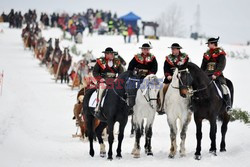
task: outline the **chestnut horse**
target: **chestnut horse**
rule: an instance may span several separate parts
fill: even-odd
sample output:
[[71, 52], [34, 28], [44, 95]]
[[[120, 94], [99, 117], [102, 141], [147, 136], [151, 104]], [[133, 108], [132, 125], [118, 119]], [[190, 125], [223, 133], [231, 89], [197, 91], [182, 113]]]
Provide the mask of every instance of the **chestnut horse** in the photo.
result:
[[45, 55], [46, 51], [46, 40], [42, 37], [40, 38], [39, 38], [36, 44], [34, 52], [35, 52], [35, 57], [39, 59], [41, 61], [42, 61]]
[[69, 78], [68, 71], [71, 66], [72, 58], [70, 54], [69, 55], [69, 50], [68, 48], [64, 48], [64, 52], [62, 57], [60, 58], [62, 59], [61, 64], [59, 68], [59, 74], [61, 78], [61, 82], [62, 84], [64, 80], [65, 84], [66, 82], [69, 83]]

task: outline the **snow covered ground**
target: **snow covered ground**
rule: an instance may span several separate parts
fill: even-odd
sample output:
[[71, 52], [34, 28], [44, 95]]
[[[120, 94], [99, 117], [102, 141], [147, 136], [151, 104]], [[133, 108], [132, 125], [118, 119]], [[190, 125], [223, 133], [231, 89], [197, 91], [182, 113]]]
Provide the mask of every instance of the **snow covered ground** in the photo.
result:
[[[193, 120], [190, 124], [187, 134], [186, 146], [187, 156], [180, 159], [178, 153], [175, 159], [169, 159], [168, 156], [170, 146], [169, 129], [166, 119], [166, 115], [156, 117], [153, 129], [153, 133], [152, 144], [154, 155], [153, 157], [148, 157], [142, 153], [141, 159], [134, 159], [131, 154], [134, 139], [129, 137], [130, 123], [127, 124], [122, 150], [123, 159], [119, 160], [115, 159], [111, 162], [99, 157], [99, 144], [95, 142], [95, 148], [96, 154], [94, 158], [88, 156], [89, 146], [88, 142], [83, 142], [70, 136], [76, 131], [74, 120], [72, 122], [72, 109], [76, 99], [77, 90], [72, 91], [67, 85], [62, 85], [54, 81], [45, 68], [39, 66], [31, 51], [23, 49], [21, 37], [21, 30], [13, 29], [9, 29], [2, 25], [4, 32], [0, 34], [0, 71], [4, 69], [4, 77], [3, 94], [0, 98], [0, 167], [25, 166], [23, 167], [43, 166], [139, 166], [145, 167], [154, 165], [161, 166], [234, 166], [239, 166], [244, 167], [249, 166], [250, 146], [250, 131], [249, 126], [237, 121], [229, 124], [226, 142], [227, 142], [227, 153], [222, 153], [218, 152], [217, 158], [207, 153], [210, 146], [209, 131], [209, 125], [207, 121], [204, 121], [203, 128], [202, 153], [203, 157], [201, 161], [194, 161], [193, 156], [196, 147], [195, 126]], [[250, 60], [238, 60], [229, 58], [227, 62], [227, 66], [225, 70], [225, 75], [233, 81], [235, 88], [235, 101], [234, 106], [250, 111], [248, 82], [250, 81], [249, 70]], [[128, 61], [132, 58], [135, 53], [139, 52], [138, 47], [142, 44], [123, 44], [123, 38], [119, 36], [94, 36], [91, 37], [84, 36], [83, 44], [76, 46], [83, 51], [93, 50], [93, 54], [97, 57], [101, 56], [101, 53], [106, 47], [111, 46], [116, 50]], [[153, 47], [152, 52], [156, 55], [159, 65], [158, 77], [163, 77], [163, 67], [164, 57], [171, 52], [167, 47], [176, 42], [183, 46], [183, 51], [188, 53], [193, 62], [200, 64], [203, 53], [206, 49], [206, 45], [200, 45], [200, 41], [195, 41], [188, 39], [166, 38], [162, 38], [158, 41], [151, 41]], [[250, 48], [245, 46], [234, 46], [221, 44], [225, 50], [245, 51], [249, 54]], [[51, 29], [43, 32], [46, 38], [53, 37], [61, 37], [61, 32], [57, 29]], [[217, 148], [219, 148], [220, 136], [220, 123], [218, 123]], [[72, 45], [72, 42], [64, 41], [62, 45]], [[117, 141], [115, 141], [113, 152], [115, 152]], [[141, 42], [149, 42], [141, 37]], [[140, 144], [144, 146], [144, 139]], [[106, 149], [108, 144], [106, 141]]]

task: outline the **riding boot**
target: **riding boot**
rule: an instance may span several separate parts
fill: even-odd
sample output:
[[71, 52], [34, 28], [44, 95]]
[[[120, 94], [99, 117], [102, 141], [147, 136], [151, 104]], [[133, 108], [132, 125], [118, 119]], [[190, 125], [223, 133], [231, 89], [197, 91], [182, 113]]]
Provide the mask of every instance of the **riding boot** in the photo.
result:
[[169, 84], [163, 84], [163, 87], [161, 91], [160, 92], [160, 107], [158, 111], [158, 114], [161, 115], [165, 114], [164, 109], [164, 107], [165, 95], [168, 89]]
[[100, 107], [102, 100], [103, 93], [105, 89], [105, 85], [103, 82], [103, 84], [99, 86], [97, 97], [97, 105], [95, 109], [95, 114], [94, 114], [97, 118], [100, 117]]
[[226, 107], [226, 111], [229, 111], [231, 108], [231, 98], [230, 98], [228, 90], [226, 85], [224, 84], [221, 85], [223, 93], [223, 97]]
[[231, 108], [231, 99], [229, 95], [230, 94], [224, 94], [223, 97], [226, 107], [226, 111], [229, 111]]

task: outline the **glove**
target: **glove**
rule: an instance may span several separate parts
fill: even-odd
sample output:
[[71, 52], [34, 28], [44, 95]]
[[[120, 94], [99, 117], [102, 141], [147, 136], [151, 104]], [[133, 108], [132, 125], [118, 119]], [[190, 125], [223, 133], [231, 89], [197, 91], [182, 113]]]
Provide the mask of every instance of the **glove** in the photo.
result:
[[212, 75], [212, 79], [215, 80], [217, 77], [214, 75]]
[[172, 76], [168, 76], [167, 78], [169, 81], [172, 80]]
[[105, 81], [104, 77], [103, 79], [102, 77], [99, 81], [100, 83], [104, 83]]

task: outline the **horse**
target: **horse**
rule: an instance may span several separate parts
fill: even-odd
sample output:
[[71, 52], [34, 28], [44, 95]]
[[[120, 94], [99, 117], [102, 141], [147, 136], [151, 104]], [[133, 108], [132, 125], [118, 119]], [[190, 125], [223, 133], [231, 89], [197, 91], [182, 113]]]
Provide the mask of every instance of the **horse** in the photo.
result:
[[134, 156], [134, 158], [139, 158], [140, 156], [140, 140], [142, 133], [141, 128], [142, 130], [143, 121], [145, 117], [147, 119], [147, 123], [145, 129], [145, 144], [144, 149], [145, 147], [145, 153], [148, 155], [153, 155], [153, 153], [151, 149], [152, 127], [154, 120], [157, 107], [157, 96], [160, 88], [159, 85], [160, 85], [158, 79], [155, 74], [151, 74], [147, 76], [146, 76], [143, 81], [140, 85], [140, 87], [137, 91], [135, 104], [133, 108], [134, 112], [133, 117], [133, 122], [136, 128], [136, 134], [134, 147], [132, 151], [132, 153]]
[[174, 158], [176, 154], [177, 148], [176, 142], [177, 128], [177, 121], [179, 118], [180, 124], [180, 136], [181, 140], [180, 147], [180, 156], [183, 157], [185, 156], [185, 146], [186, 132], [189, 124], [191, 120], [192, 113], [190, 109], [189, 108], [190, 97], [188, 98], [184, 98], [180, 96], [179, 89], [179, 81], [177, 76], [178, 74], [178, 69], [176, 68], [172, 78], [172, 80], [166, 93], [165, 96], [164, 111], [166, 112], [168, 125], [169, 125], [170, 129], [171, 148], [170, 149], [169, 158]]
[[89, 63], [93, 60], [95, 59], [92, 53], [92, 50], [87, 50], [87, 52], [81, 56], [88, 62], [86, 63]]
[[[82, 105], [85, 93], [85, 89], [84, 88], [80, 90], [77, 95], [77, 102], [74, 106], [73, 113], [74, 115], [73, 120], [76, 120], [76, 126], [79, 126], [81, 131], [81, 133], [80, 138], [81, 136], [84, 140], [84, 138], [87, 137], [87, 124], [86, 119], [84, 115], [82, 115], [82, 109], [83, 105]], [[100, 123], [101, 122], [97, 119], [94, 119], [94, 129], [96, 129], [96, 128]], [[76, 134], [72, 136], [74, 137], [78, 137], [77, 132]]]
[[79, 87], [80, 89], [80, 85], [82, 87], [87, 87], [89, 84], [88, 80], [92, 78], [89, 78], [94, 76], [91, 76], [91, 71], [90, 73], [89, 67], [86, 60], [84, 59], [79, 61], [78, 62], [73, 64], [72, 70], [70, 74], [70, 76], [72, 80], [72, 89], [73, 91], [74, 87]]
[[70, 54], [69, 55], [69, 50], [66, 46], [66, 48], [64, 48], [64, 52], [61, 58], [62, 59], [60, 67], [58, 70], [59, 70], [59, 74], [61, 79], [61, 83], [63, 83], [63, 81], [69, 83], [69, 80], [68, 71], [71, 66], [72, 58]]
[[45, 55], [46, 51], [46, 40], [42, 37], [38, 39], [35, 47], [35, 57], [39, 59], [41, 61], [42, 61]]
[[55, 39], [55, 48], [53, 52], [52, 59], [51, 57], [52, 63], [52, 70], [53, 68], [52, 72], [56, 77], [57, 80], [59, 70], [62, 60], [62, 52], [59, 46], [59, 39]]
[[[225, 153], [226, 149], [225, 137], [227, 130], [227, 126], [230, 119], [230, 115], [226, 112], [226, 105], [223, 99], [219, 95], [218, 91], [214, 82], [207, 75], [203, 70], [193, 63], [190, 62], [185, 65], [178, 67], [179, 71], [179, 88], [181, 96], [185, 97], [189, 94], [191, 94], [191, 104], [193, 109], [194, 115], [194, 119], [196, 126], [196, 135], [197, 143], [195, 155], [196, 160], [201, 160], [201, 150], [202, 128], [201, 130], [202, 124], [202, 120], [205, 119], [209, 120], [210, 124], [210, 132], [211, 146], [209, 150], [210, 153], [216, 156], [216, 139], [217, 125], [216, 121], [218, 117], [222, 121], [221, 132], [222, 136], [220, 146], [220, 151]], [[231, 99], [231, 104], [233, 104], [234, 88], [232, 82], [228, 79], [226, 79], [227, 85], [230, 91]]]
[[37, 39], [35, 32], [31, 30], [29, 33], [27, 40], [26, 46], [31, 50], [34, 50], [36, 45]]
[[[106, 97], [103, 102], [103, 107], [101, 107], [101, 112], [102, 118], [100, 118], [101, 122], [95, 130], [100, 146], [100, 156], [105, 158], [106, 153], [105, 146], [102, 139], [101, 134], [104, 128], [108, 125], [108, 137], [109, 147], [108, 156], [108, 160], [112, 160], [113, 158], [112, 145], [113, 147], [114, 136], [113, 131], [115, 122], [119, 122], [119, 129], [118, 142], [117, 153], [116, 157], [119, 159], [122, 158], [121, 151], [121, 147], [124, 136], [124, 130], [127, 123], [128, 117], [128, 108], [134, 105], [135, 101], [135, 96], [131, 94], [135, 94], [137, 89], [129, 88], [129, 82], [131, 77], [134, 77], [132, 71], [127, 71], [120, 74], [117, 79], [113, 82], [113, 86], [107, 87]], [[90, 148], [89, 154], [93, 157], [95, 153], [93, 147], [93, 136], [94, 132], [93, 128], [94, 112], [95, 107], [89, 107], [90, 98], [92, 94], [96, 89], [87, 89], [86, 92], [83, 103], [83, 113], [86, 117], [88, 133]]]
[[46, 43], [46, 50], [44, 58], [43, 57], [42, 61], [40, 65], [45, 64], [48, 66], [48, 65], [51, 61], [51, 55], [53, 54], [54, 48], [52, 46], [52, 39], [50, 38]]

